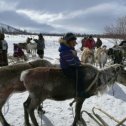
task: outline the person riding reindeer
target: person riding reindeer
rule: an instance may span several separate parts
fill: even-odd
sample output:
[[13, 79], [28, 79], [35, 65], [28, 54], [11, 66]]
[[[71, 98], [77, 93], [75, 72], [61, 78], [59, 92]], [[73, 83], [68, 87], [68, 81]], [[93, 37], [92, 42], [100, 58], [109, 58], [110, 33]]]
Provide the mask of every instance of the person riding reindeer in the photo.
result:
[[83, 86], [84, 79], [83, 76], [84, 78], [84, 73], [81, 68], [81, 63], [78, 56], [77, 57], [77, 53], [75, 49], [75, 45], [77, 44], [76, 39], [77, 39], [75, 35], [72, 33], [68, 33], [64, 35], [59, 41], [60, 45], [59, 49], [60, 55], [60, 66], [64, 74], [68, 77], [75, 80], [75, 89], [77, 90], [76, 95], [78, 97], [85, 97], [87, 95], [84, 91], [85, 88]]

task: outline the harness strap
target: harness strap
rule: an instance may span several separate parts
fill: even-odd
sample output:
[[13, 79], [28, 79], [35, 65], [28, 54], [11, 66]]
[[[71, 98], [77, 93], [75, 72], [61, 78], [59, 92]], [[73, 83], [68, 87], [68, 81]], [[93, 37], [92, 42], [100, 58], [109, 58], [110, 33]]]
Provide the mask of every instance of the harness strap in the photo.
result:
[[77, 97], [77, 93], [78, 81], [78, 69], [76, 67], [76, 95]]
[[95, 83], [98, 77], [100, 72], [98, 72], [94, 79], [87, 89], [86, 88], [85, 92], [88, 92], [92, 87]]

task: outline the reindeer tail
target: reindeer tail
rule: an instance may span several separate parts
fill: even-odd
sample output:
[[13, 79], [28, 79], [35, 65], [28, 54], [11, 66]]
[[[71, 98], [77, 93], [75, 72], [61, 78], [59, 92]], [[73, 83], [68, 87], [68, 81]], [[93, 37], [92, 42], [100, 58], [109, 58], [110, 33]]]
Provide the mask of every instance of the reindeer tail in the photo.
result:
[[22, 71], [20, 77], [20, 81], [24, 81], [26, 74], [30, 71], [28, 70], [24, 70], [26, 71]]

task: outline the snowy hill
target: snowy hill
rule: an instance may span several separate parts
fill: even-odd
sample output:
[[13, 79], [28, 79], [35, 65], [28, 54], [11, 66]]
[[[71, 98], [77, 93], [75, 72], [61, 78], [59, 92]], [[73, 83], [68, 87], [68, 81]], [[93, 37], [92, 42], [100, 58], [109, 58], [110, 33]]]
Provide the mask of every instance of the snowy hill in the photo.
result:
[[8, 25], [1, 23], [0, 24], [0, 32], [8, 33], [12, 34], [10, 33], [14, 33], [17, 34], [15, 33], [19, 34], [26, 33], [26, 32], [21, 30]]

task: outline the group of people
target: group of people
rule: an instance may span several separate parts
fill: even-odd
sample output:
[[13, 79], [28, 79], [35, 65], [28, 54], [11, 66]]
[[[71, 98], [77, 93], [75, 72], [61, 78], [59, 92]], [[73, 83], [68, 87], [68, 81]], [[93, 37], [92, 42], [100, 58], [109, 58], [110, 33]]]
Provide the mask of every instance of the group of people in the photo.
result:
[[83, 50], [83, 48], [88, 48], [92, 50], [94, 50], [95, 47], [98, 48], [102, 46], [102, 42], [100, 38], [98, 36], [97, 39], [96, 43], [92, 36], [88, 36], [90, 37], [84, 37], [81, 42], [82, 46], [81, 45], [81, 50]]
[[[37, 53], [40, 58], [43, 58], [44, 54], [45, 42], [43, 35], [41, 33], [38, 35], [38, 39], [33, 39], [37, 44]], [[25, 55], [22, 49], [18, 44], [14, 44], [14, 57], [20, 57], [25, 56]], [[27, 44], [31, 43], [32, 38], [30, 38], [28, 37], [26, 41], [26, 45]], [[29, 52], [28, 51], [28, 53], [29, 53]]]

